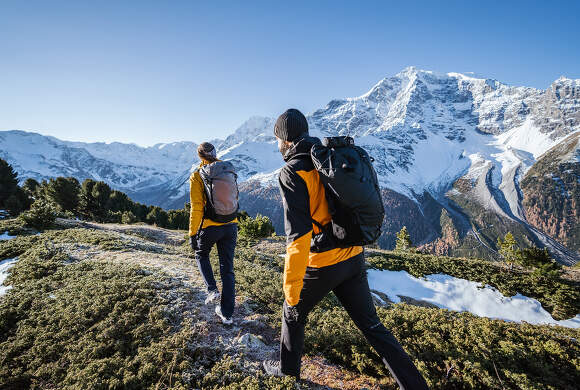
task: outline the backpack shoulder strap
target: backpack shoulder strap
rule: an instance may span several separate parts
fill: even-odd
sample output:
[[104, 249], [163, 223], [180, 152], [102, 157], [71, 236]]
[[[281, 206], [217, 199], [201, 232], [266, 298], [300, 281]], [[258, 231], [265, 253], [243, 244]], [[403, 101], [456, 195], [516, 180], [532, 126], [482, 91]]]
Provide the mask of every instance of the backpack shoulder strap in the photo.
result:
[[289, 162], [293, 160], [306, 158], [311, 159], [311, 154], [309, 153], [297, 153], [289, 158], [286, 162]]

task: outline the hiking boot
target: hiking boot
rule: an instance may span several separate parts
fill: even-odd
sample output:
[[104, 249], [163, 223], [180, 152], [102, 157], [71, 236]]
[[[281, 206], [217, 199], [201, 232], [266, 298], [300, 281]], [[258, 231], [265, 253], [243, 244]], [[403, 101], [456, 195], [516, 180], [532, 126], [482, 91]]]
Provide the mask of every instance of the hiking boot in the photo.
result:
[[231, 317], [229, 318], [224, 316], [221, 311], [221, 306], [219, 305], [217, 305], [215, 309], [215, 312], [217, 316], [221, 319], [223, 324], [228, 325], [229, 325], [233, 324], [233, 321]]
[[284, 377], [285, 375], [281, 370], [281, 366], [280, 361], [276, 360], [266, 360], [264, 361], [263, 362], [263, 368], [267, 375], [279, 377]]
[[205, 304], [209, 304], [213, 302], [218, 300], [220, 298], [220, 294], [218, 290], [216, 289], [217, 290], [213, 290], [209, 291], [208, 295], [205, 300]]
[[267, 375], [279, 377], [294, 377], [297, 381], [300, 379], [299, 376], [291, 375], [283, 373], [281, 369], [281, 364], [279, 360], [265, 360], [262, 365]]

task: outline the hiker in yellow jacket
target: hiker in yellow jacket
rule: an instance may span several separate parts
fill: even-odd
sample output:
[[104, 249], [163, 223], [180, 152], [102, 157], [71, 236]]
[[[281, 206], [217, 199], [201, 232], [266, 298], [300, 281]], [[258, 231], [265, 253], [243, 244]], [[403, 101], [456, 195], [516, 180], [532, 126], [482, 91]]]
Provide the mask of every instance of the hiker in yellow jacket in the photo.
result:
[[[190, 213], [189, 236], [190, 244], [195, 254], [198, 267], [208, 289], [208, 295], [204, 303], [208, 304], [219, 299], [220, 303], [216, 307], [215, 311], [224, 324], [231, 324], [235, 301], [235, 282], [233, 261], [237, 238], [237, 221], [236, 214], [232, 213], [225, 215], [219, 214], [223, 208], [224, 203], [233, 203], [235, 194], [235, 208], [237, 213], [237, 184], [233, 195], [235, 181], [224, 186], [222, 180], [216, 185], [209, 183], [212, 170], [207, 168], [214, 168], [220, 160], [217, 159], [216, 150], [212, 144], [205, 142], [198, 146], [198, 154], [201, 160], [200, 165], [190, 177], [190, 196], [191, 208]], [[219, 261], [220, 275], [222, 283], [222, 294], [218, 290], [209, 258], [210, 251], [214, 244], [217, 246]], [[208, 196], [211, 196], [214, 202], [208, 202]]]

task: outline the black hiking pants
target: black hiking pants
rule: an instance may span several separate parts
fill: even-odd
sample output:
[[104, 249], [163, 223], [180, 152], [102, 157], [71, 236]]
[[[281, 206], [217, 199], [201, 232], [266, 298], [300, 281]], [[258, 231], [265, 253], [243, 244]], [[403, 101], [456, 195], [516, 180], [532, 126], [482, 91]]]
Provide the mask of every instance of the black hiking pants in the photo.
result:
[[[366, 339], [378, 353], [389, 370], [402, 389], [428, 389], [427, 384], [407, 354], [391, 332], [387, 330], [378, 317], [372, 299], [367, 279], [364, 255], [360, 254], [350, 259], [331, 266], [316, 268], [307, 267], [299, 303], [295, 306], [290, 306], [284, 302], [280, 351], [281, 370], [285, 374], [295, 376], [299, 378], [304, 340], [304, 330], [308, 314], [330, 291], [334, 293], [358, 328], [362, 331]], [[335, 331], [340, 332], [340, 328]]]
[[214, 244], [217, 246], [220, 274], [222, 283], [221, 302], [221, 311], [224, 316], [230, 318], [233, 314], [235, 303], [235, 286], [234, 263], [234, 256], [237, 239], [237, 232], [238, 228], [236, 223], [216, 226], [210, 226], [200, 231], [197, 240], [196, 259], [199, 270], [209, 291], [217, 290], [217, 285], [210, 262], [209, 254]]

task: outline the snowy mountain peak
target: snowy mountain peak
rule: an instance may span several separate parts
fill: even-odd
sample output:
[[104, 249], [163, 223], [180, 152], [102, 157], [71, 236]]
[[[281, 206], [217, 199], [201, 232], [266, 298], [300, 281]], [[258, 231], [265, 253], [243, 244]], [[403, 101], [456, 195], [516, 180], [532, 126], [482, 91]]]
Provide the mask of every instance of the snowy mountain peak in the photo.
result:
[[[507, 86], [498, 81], [459, 73], [441, 74], [409, 66], [395, 75], [381, 80], [362, 96], [330, 101], [324, 108], [314, 111], [308, 118], [312, 134], [316, 136], [350, 135], [374, 157], [381, 184], [409, 196], [426, 190], [435, 194], [443, 193], [461, 175], [473, 175], [485, 166], [493, 167], [494, 184], [501, 183], [503, 170], [518, 164], [527, 169], [535, 158], [564, 137], [580, 129], [580, 80], [561, 78], [545, 91], [532, 88]], [[117, 143], [74, 143], [22, 132], [0, 132], [0, 156], [16, 163], [24, 176], [41, 178], [58, 175], [74, 175], [106, 179], [118, 187], [142, 189], [184, 176], [197, 161], [196, 144], [189, 142], [159, 144], [148, 148]], [[238, 166], [240, 180], [258, 180], [272, 184], [282, 163], [273, 134], [274, 118], [252, 116], [224, 140], [214, 140], [220, 158], [233, 160]], [[90, 161], [90, 163], [79, 166], [78, 161]]]
[[554, 81], [552, 85], [557, 84], [566, 84], [571, 86], [576, 87], [580, 86], [580, 79], [572, 79], [562, 75], [557, 79]]
[[[443, 206], [451, 196], [469, 196], [471, 203], [514, 223], [524, 221], [519, 181], [537, 162], [542, 154], [561, 143], [572, 134], [580, 133], [580, 81], [561, 77], [545, 90], [507, 85], [495, 80], [470, 74], [454, 73], [441, 74], [409, 66], [395, 75], [381, 80], [362, 96], [333, 100], [307, 117], [312, 135], [320, 137], [343, 135], [353, 136], [357, 145], [364, 147], [373, 158], [381, 186], [407, 201], [408, 207], [420, 207], [427, 194]], [[137, 201], [169, 207], [182, 207], [187, 198], [189, 170], [198, 163], [195, 142], [179, 142], [160, 144], [145, 148], [132, 144], [67, 142], [37, 134], [18, 131], [0, 132], [0, 157], [12, 164], [23, 179], [30, 177], [41, 179], [57, 176], [74, 176], [81, 180], [91, 178], [104, 181], [126, 192]], [[236, 166], [239, 182], [273, 195], [277, 180], [277, 173], [283, 164], [273, 132], [275, 118], [253, 116], [243, 123], [229, 136], [222, 140], [208, 140], [216, 146], [219, 158], [229, 160]], [[259, 191], [252, 194], [252, 201], [260, 207], [274, 202], [261, 197]], [[572, 162], [578, 161], [578, 151], [566, 158]]]
[[259, 139], [267, 142], [273, 140], [273, 135], [274, 119], [272, 118], [257, 116], [252, 116], [247, 120], [229, 136], [224, 140], [216, 144], [217, 150], [224, 150], [243, 142], [255, 141]]

